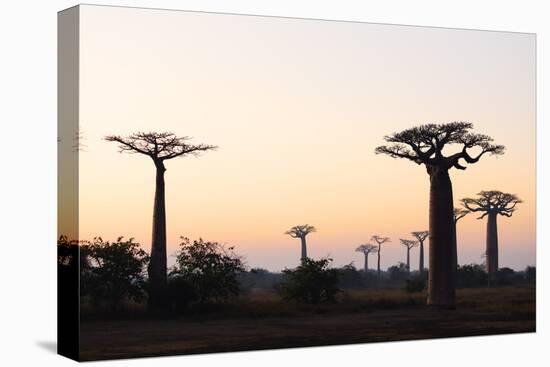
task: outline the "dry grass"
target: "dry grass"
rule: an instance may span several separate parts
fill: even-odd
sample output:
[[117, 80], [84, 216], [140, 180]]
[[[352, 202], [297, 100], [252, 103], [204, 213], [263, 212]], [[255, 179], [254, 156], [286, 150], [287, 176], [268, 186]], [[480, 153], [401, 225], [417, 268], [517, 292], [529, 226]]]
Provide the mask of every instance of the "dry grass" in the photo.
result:
[[399, 289], [373, 290], [357, 290], [340, 293], [337, 303], [325, 305], [304, 305], [282, 301], [276, 293], [268, 290], [254, 290], [223, 307], [208, 313], [167, 320], [128, 320], [83, 322], [81, 329], [82, 360], [150, 356], [296, 347], [386, 341], [508, 333], [535, 332], [535, 289], [531, 287], [519, 288], [463, 289], [457, 291], [457, 310], [440, 310], [424, 306], [425, 293], [409, 294]]

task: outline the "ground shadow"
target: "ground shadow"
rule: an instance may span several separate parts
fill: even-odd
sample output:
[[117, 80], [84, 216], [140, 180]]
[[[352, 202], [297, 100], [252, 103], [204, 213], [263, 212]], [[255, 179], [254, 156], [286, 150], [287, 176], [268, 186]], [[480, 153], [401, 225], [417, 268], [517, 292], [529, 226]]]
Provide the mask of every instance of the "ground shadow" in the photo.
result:
[[37, 341], [36, 344], [41, 347], [47, 351], [52, 353], [57, 354], [57, 342], [53, 341]]

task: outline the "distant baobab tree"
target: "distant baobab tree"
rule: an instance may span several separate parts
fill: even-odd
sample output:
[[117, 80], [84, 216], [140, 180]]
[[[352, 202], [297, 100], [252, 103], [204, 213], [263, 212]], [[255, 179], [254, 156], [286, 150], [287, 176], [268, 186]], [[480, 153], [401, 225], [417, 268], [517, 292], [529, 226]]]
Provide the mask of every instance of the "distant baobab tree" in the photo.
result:
[[293, 238], [300, 238], [301, 242], [301, 262], [308, 258], [307, 254], [306, 237], [309, 233], [316, 232], [316, 227], [306, 224], [302, 225], [298, 225], [293, 227], [284, 233], [289, 235]]
[[401, 243], [405, 246], [407, 250], [406, 254], [406, 268], [408, 273], [410, 273], [410, 250], [415, 247], [419, 245], [419, 242], [414, 240], [402, 239], [400, 239]]
[[391, 241], [389, 237], [382, 237], [378, 235], [372, 235], [371, 240], [377, 243], [377, 251], [376, 249], [377, 255], [377, 273], [379, 277], [380, 275], [381, 267], [380, 269], [381, 248], [382, 244], [386, 243]]
[[424, 260], [424, 242], [427, 237], [428, 237], [429, 233], [428, 231], [418, 231], [414, 232], [410, 232], [415, 237], [419, 244], [419, 270], [421, 273], [425, 271]]
[[376, 252], [378, 248], [377, 246], [369, 243], [364, 243], [366, 244], [362, 244], [356, 248], [355, 252], [360, 252], [364, 254], [364, 271], [368, 273], [368, 257], [371, 252]]
[[166, 170], [164, 163], [167, 160], [188, 155], [197, 155], [201, 152], [215, 149], [215, 146], [203, 144], [194, 145], [188, 144], [189, 137], [179, 137], [169, 132], [138, 132], [125, 137], [115, 135], [105, 136], [106, 141], [119, 143], [120, 152], [144, 154], [153, 160], [156, 170], [156, 184], [153, 213], [152, 244], [148, 271], [150, 286], [149, 307], [153, 310], [158, 310], [164, 307], [165, 302], [164, 296], [167, 280], [166, 228], [165, 195], [165, 187], [164, 174]]
[[458, 267], [458, 254], [457, 233], [457, 229], [456, 229], [458, 221], [468, 214], [469, 212], [468, 210], [461, 208], [454, 208], [453, 215], [454, 213], [454, 220], [453, 241], [453, 261], [455, 269]]
[[482, 191], [477, 194], [478, 198], [466, 198], [462, 199], [462, 203], [467, 210], [471, 212], [479, 212], [483, 214], [477, 219], [481, 219], [487, 216], [486, 252], [486, 263], [489, 281], [489, 285], [493, 280], [499, 268], [498, 249], [497, 216], [502, 215], [510, 218], [516, 209], [517, 204], [522, 202], [516, 195], [494, 190], [491, 191]]
[[[394, 158], [403, 158], [411, 161], [419, 165], [425, 165], [430, 181], [429, 230], [429, 259], [428, 304], [442, 307], [453, 308], [455, 304], [455, 274], [453, 266], [453, 232], [454, 228], [453, 215], [453, 196], [449, 170], [453, 168], [463, 170], [467, 168], [463, 163], [472, 164], [478, 162], [481, 157], [486, 154], [497, 155], [503, 154], [505, 146], [492, 144], [492, 138], [486, 135], [472, 133], [473, 124], [466, 122], [454, 122], [445, 124], [425, 124], [383, 137], [386, 141], [393, 144], [380, 146], [375, 149], [375, 153], [388, 155]], [[448, 155], [444, 155], [450, 145], [460, 145], [458, 152]], [[476, 154], [470, 155], [472, 147]]]

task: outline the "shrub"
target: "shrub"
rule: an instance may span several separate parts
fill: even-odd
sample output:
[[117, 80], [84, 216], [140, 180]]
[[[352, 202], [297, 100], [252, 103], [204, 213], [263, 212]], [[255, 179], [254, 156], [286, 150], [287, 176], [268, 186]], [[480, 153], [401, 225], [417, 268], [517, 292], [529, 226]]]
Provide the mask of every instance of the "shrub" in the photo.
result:
[[201, 239], [192, 242], [187, 238], [181, 236], [180, 250], [176, 258], [176, 265], [170, 273], [171, 277], [180, 277], [179, 283], [183, 280], [193, 287], [196, 295], [196, 300], [201, 304], [213, 302], [221, 302], [226, 300], [231, 296], [238, 296], [241, 290], [238, 277], [245, 269], [241, 258], [233, 252], [234, 247], [228, 247], [227, 249], [222, 245], [216, 242], [208, 242]]
[[365, 286], [365, 280], [362, 274], [362, 272], [358, 271], [352, 263], [346, 265], [341, 268], [337, 269], [339, 277], [339, 286], [344, 289], [353, 288], [360, 288]]
[[482, 265], [474, 264], [459, 266], [456, 271], [456, 283], [458, 287], [474, 287], [487, 286], [488, 279], [486, 271]]
[[423, 275], [420, 275], [416, 276], [406, 280], [405, 290], [410, 293], [414, 293], [423, 291], [425, 288], [426, 283]]
[[536, 279], [536, 268], [533, 266], [527, 266], [524, 272], [524, 276], [527, 281], [531, 283], [535, 283]]
[[188, 310], [191, 304], [198, 300], [198, 295], [195, 288], [193, 284], [182, 276], [172, 274], [168, 279], [168, 296], [169, 302], [171, 306], [172, 311], [176, 313], [182, 313]]
[[272, 273], [265, 269], [259, 268], [253, 268], [249, 270], [251, 271], [241, 273], [239, 277], [239, 281], [242, 288], [247, 289], [257, 288], [266, 289], [272, 289], [274, 285], [280, 282], [283, 275], [280, 273]]
[[325, 302], [335, 302], [335, 296], [339, 291], [338, 285], [339, 279], [338, 270], [329, 268], [332, 259], [327, 259], [315, 260], [307, 258], [302, 261], [302, 264], [295, 269], [286, 269], [283, 271], [284, 275], [284, 281], [276, 286], [276, 289], [283, 299], [315, 304]]
[[395, 281], [405, 280], [409, 275], [409, 274], [407, 270], [406, 264], [400, 262], [396, 265], [392, 266], [388, 268], [388, 272], [390, 280]]
[[144, 297], [145, 270], [149, 257], [132, 238], [123, 242], [123, 237], [119, 237], [116, 242], [103, 241], [101, 237], [96, 237], [92, 242], [84, 242], [81, 246], [81, 255], [86, 259], [81, 262], [81, 274], [82, 294], [90, 296], [93, 304], [98, 305], [103, 301], [107, 302], [110, 306], [112, 311], [116, 311], [123, 300], [128, 299], [139, 301]]

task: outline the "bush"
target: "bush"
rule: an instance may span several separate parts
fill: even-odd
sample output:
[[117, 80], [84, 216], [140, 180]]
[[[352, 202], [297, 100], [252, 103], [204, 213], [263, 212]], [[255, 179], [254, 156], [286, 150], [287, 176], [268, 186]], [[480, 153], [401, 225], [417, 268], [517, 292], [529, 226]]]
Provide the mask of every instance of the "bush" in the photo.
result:
[[284, 275], [284, 281], [276, 286], [276, 289], [283, 299], [315, 304], [325, 302], [335, 302], [335, 296], [339, 291], [338, 285], [339, 281], [339, 275], [337, 270], [328, 268], [333, 259], [322, 259], [317, 261], [312, 259], [307, 258], [302, 261], [302, 264], [295, 269], [286, 269], [283, 271]]
[[504, 267], [499, 269], [496, 275], [497, 284], [501, 286], [505, 286], [515, 284], [519, 282], [517, 281], [521, 281], [521, 277], [517, 276], [516, 272], [512, 269], [507, 267]]
[[131, 237], [128, 241], [123, 241], [123, 237], [119, 237], [116, 242], [103, 241], [101, 237], [97, 237], [91, 242], [84, 242], [81, 246], [81, 255], [83, 259], [81, 263], [81, 295], [90, 295], [92, 303], [97, 306], [102, 302], [108, 303], [112, 311], [116, 311], [124, 299], [139, 301], [144, 297], [145, 269], [149, 260], [148, 256]]
[[[226, 248], [222, 245], [216, 242], [208, 242], [201, 239], [192, 243], [188, 238], [182, 237], [182, 241], [180, 244], [180, 251], [177, 255], [176, 261], [176, 265], [171, 272], [170, 276], [177, 279], [176, 283], [183, 286], [183, 282], [193, 287], [196, 296], [196, 300], [201, 304], [222, 302], [226, 300], [231, 296], [238, 296], [241, 291], [240, 284], [238, 280], [239, 275], [245, 271], [243, 263], [240, 257], [233, 252], [233, 247]], [[187, 287], [184, 292], [188, 292]], [[176, 299], [181, 296], [175, 296]]]
[[390, 280], [395, 281], [400, 281], [405, 280], [409, 276], [409, 272], [407, 270], [406, 264], [400, 262], [396, 265], [392, 266], [388, 268], [388, 272]]
[[172, 311], [176, 313], [183, 313], [187, 311], [192, 303], [198, 301], [198, 295], [194, 286], [190, 281], [181, 276], [172, 274], [168, 279], [168, 297], [171, 308]]
[[239, 281], [243, 289], [249, 290], [253, 288], [268, 289], [272, 289], [274, 285], [282, 281], [281, 280], [283, 275], [280, 273], [272, 273], [265, 269], [259, 268], [253, 268], [249, 270], [251, 271], [241, 273], [239, 277]]
[[525, 280], [526, 280], [531, 283], [535, 283], [536, 279], [536, 268], [533, 266], [527, 266], [524, 272], [524, 274]]
[[482, 265], [474, 264], [459, 266], [456, 271], [456, 285], [459, 287], [474, 287], [487, 286], [488, 280], [487, 273]]
[[355, 288], [362, 288], [365, 284], [365, 280], [362, 273], [356, 269], [354, 265], [350, 263], [350, 264], [346, 265], [341, 268], [337, 269], [339, 277], [339, 286], [344, 289]]
[[406, 280], [405, 290], [410, 293], [415, 293], [423, 291], [425, 289], [426, 283], [423, 275], [420, 275], [416, 276]]

